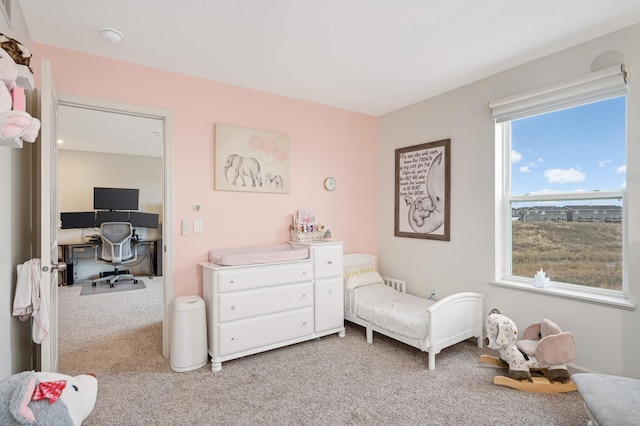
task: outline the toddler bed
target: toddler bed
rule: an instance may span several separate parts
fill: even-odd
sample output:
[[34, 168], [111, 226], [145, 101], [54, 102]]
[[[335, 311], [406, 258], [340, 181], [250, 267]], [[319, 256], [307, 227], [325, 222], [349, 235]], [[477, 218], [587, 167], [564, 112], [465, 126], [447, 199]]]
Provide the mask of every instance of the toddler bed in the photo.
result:
[[367, 343], [372, 343], [374, 331], [404, 343], [428, 353], [428, 369], [435, 370], [435, 357], [441, 350], [472, 337], [477, 338], [479, 348], [483, 347], [483, 296], [477, 293], [467, 292], [453, 294], [438, 301], [430, 300], [407, 294], [405, 281], [380, 276], [376, 269], [374, 256], [363, 254], [345, 254], [344, 259], [344, 291], [345, 319], [359, 325], [365, 327]]

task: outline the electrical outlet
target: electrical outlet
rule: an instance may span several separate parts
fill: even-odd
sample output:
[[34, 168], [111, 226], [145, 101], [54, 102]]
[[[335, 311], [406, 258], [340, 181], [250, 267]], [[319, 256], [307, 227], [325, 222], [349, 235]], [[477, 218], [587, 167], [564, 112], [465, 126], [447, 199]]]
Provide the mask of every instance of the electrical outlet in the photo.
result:
[[189, 234], [189, 221], [187, 220], [182, 220], [182, 235], [185, 236]]

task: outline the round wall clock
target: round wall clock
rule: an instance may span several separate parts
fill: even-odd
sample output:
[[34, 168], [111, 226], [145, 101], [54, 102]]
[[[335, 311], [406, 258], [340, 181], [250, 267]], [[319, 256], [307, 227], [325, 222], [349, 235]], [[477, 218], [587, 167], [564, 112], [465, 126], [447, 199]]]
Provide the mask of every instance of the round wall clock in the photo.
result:
[[332, 177], [327, 177], [324, 181], [324, 186], [326, 190], [331, 191], [335, 190], [336, 188], [336, 179]]

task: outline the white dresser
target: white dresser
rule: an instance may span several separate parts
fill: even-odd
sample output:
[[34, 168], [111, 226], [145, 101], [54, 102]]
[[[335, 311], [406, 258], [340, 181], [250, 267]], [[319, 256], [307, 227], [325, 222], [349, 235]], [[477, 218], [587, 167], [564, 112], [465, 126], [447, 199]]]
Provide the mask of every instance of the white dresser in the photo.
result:
[[310, 249], [310, 259], [288, 262], [239, 266], [223, 266], [212, 263], [203, 263], [203, 294], [206, 306], [208, 350], [212, 360], [212, 371], [221, 371], [222, 362], [335, 333], [343, 338], [345, 330], [344, 326], [342, 244], [338, 242], [319, 242], [315, 243], [293, 243]]

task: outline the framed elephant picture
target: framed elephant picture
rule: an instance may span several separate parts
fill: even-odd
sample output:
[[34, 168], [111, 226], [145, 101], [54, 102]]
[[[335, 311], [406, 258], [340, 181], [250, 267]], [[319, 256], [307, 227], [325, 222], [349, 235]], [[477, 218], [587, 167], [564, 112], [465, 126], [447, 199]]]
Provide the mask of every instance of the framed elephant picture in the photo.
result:
[[216, 190], [273, 193], [288, 193], [290, 181], [290, 158], [289, 135], [271, 131], [221, 124], [215, 124], [215, 131], [214, 178]]
[[402, 237], [430, 239], [450, 241], [450, 139], [438, 141], [397, 149], [395, 151], [395, 236]]

